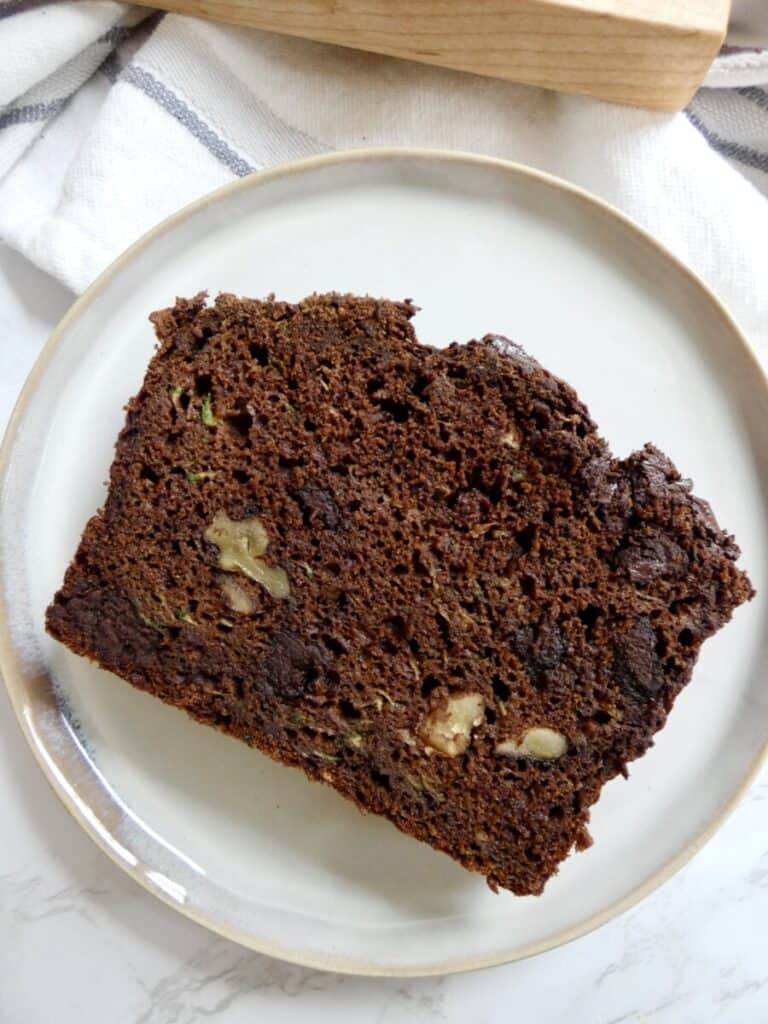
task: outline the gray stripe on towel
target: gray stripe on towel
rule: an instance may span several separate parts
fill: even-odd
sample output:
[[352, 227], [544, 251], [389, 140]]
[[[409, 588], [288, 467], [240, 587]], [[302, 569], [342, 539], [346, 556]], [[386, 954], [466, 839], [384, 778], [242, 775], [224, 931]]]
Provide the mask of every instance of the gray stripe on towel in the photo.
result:
[[50, 0], [5, 0], [0, 6], [0, 20], [44, 6], [50, 6]]
[[768, 91], [756, 86], [749, 86], [736, 89], [736, 92], [741, 96], [750, 100], [762, 108], [768, 110]]
[[121, 25], [116, 25], [109, 29], [94, 41], [98, 44], [108, 44], [112, 46], [116, 46], [132, 35], [141, 24], [141, 21], [136, 25], [131, 25], [127, 26]]
[[70, 97], [60, 97], [50, 101], [28, 104], [8, 110], [0, 115], [0, 131], [12, 125], [33, 123], [46, 120], [59, 113]]
[[723, 155], [740, 163], [768, 174], [768, 153], [759, 151], [731, 140], [726, 140], [706, 126], [697, 115], [688, 108], [684, 111], [692, 125], [698, 129], [712, 148]]
[[181, 99], [149, 72], [135, 65], [128, 65], [121, 69], [116, 59], [109, 58], [102, 66], [102, 72], [112, 81], [119, 79], [130, 83], [156, 102], [185, 128], [215, 157], [235, 175], [243, 177], [256, 169], [241, 157]]

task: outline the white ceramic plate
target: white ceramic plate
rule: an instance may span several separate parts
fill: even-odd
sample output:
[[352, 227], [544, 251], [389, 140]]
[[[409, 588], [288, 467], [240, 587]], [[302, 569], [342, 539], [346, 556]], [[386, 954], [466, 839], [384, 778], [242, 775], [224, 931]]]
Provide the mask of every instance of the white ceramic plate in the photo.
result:
[[255, 949], [307, 964], [359, 973], [410, 974], [452, 971], [509, 960], [553, 946], [597, 926], [661, 883], [710, 836], [754, 772], [768, 733], [766, 602], [761, 595], [705, 647], [694, 677], [652, 752], [632, 767], [630, 780], [608, 784], [593, 816], [594, 847], [570, 858], [539, 899], [492, 894], [480, 879], [322, 787], [99, 671], [44, 636], [44, 608], [58, 585], [87, 519], [100, 504], [125, 401], [137, 390], [154, 344], [147, 313], [204, 288], [297, 299], [316, 289], [413, 298], [423, 309], [415, 321], [421, 341], [440, 345], [496, 331], [520, 340], [543, 364], [575, 385], [616, 452], [624, 454], [651, 439], [670, 454], [737, 537], [758, 592], [767, 590], [768, 395], [764, 379], [728, 314], [696, 279], [653, 241], [616, 212], [568, 185], [518, 166], [469, 156], [400, 151], [330, 156], [244, 179], [187, 208], [138, 242], [97, 281], [60, 324], [31, 377], [5, 441], [0, 528], [3, 612], [2, 669], [23, 728], [50, 781], [88, 833], [133, 877], [180, 911]]

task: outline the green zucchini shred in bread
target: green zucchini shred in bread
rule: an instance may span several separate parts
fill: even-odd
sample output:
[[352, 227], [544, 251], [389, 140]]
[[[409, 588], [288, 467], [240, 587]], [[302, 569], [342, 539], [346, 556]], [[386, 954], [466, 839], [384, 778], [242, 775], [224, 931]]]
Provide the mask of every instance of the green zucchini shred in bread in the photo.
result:
[[754, 592], [736, 563], [739, 550], [663, 454], [650, 445], [622, 460], [614, 459], [575, 393], [514, 344], [495, 336], [438, 350], [416, 343], [412, 305], [335, 294], [312, 296], [297, 305], [220, 295], [210, 307], [203, 294], [152, 315], [160, 344], [118, 439], [105, 507], [92, 518], [46, 620], [51, 635], [138, 687], [336, 788], [338, 792], [516, 894], [538, 894], [571, 849], [589, 846], [588, 813], [605, 783], [648, 749], [691, 673], [702, 643]]

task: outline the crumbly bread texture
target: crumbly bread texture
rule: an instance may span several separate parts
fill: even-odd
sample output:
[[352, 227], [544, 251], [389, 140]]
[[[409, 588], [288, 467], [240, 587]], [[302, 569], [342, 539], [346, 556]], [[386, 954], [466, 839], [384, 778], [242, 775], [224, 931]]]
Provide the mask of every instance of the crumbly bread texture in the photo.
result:
[[105, 507], [92, 519], [47, 615], [48, 631], [70, 648], [165, 701], [336, 788], [338, 792], [516, 894], [538, 894], [571, 849], [587, 847], [589, 810], [604, 784], [647, 750], [692, 671], [700, 647], [754, 591], [736, 562], [739, 550], [665, 456], [651, 445], [621, 461], [612, 456], [575, 392], [515, 345], [496, 335], [439, 350], [416, 343], [412, 305], [329, 293], [295, 304], [222, 295], [208, 307], [204, 294], [152, 315], [160, 344], [118, 439]]

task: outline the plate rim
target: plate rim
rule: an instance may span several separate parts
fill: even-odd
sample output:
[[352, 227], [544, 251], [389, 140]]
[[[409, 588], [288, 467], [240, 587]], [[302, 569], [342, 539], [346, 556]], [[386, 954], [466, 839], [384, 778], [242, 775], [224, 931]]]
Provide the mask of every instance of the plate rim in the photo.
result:
[[[138, 860], [132, 865], [122, 859], [80, 805], [77, 797], [49, 761], [43, 740], [38, 738], [26, 710], [28, 688], [11, 634], [5, 588], [0, 586], [0, 673], [20, 728], [47, 782], [81, 828], [119, 868], [154, 896], [179, 913], [220, 936], [259, 953], [309, 968], [368, 977], [423, 977], [451, 974], [510, 963], [554, 949], [589, 933], [629, 910], [665, 883], [694, 857], [730, 817], [768, 758], [768, 733], [737, 787], [703, 829], [664, 864], [619, 899], [580, 922], [539, 941], [489, 955], [457, 957], [418, 966], [386, 966], [361, 959], [281, 946], [270, 939], [264, 939], [205, 909], [177, 901], [146, 877], [151, 864]], [[112, 280], [146, 247], [194, 215], [222, 199], [282, 178], [340, 164], [413, 160], [427, 164], [453, 163], [492, 169], [510, 176], [533, 180], [595, 209], [656, 252], [657, 256], [685, 277], [731, 334], [768, 396], [768, 374], [737, 322], [722, 301], [693, 270], [643, 227], [610, 203], [567, 180], [518, 162], [459, 150], [408, 146], [347, 149], [291, 161], [235, 179], [187, 204], [149, 229], [110, 263], [68, 309], [43, 346], [17, 397], [0, 446], [0, 494], [4, 492], [14, 446], [28, 407], [52, 357], [70, 327]], [[6, 567], [0, 562], [0, 575], [5, 577]]]

